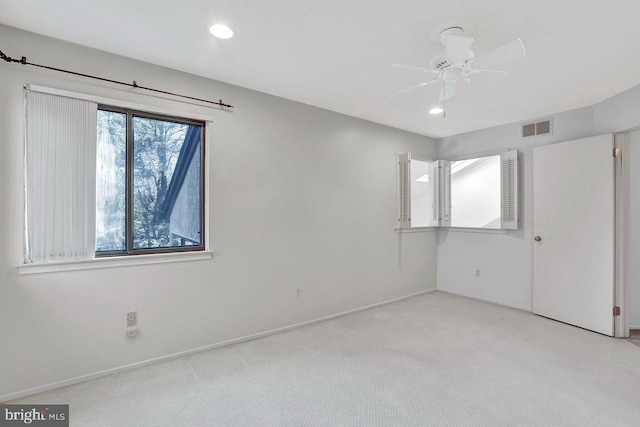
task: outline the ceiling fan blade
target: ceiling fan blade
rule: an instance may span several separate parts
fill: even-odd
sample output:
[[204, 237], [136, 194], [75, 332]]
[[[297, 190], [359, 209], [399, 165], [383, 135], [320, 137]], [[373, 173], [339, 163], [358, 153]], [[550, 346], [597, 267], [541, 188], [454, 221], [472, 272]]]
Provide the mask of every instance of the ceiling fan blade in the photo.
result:
[[426, 67], [422, 67], [397, 63], [392, 65], [393, 68], [407, 70], [416, 70], [426, 72], [437, 73], [440, 71], [435, 69]]
[[492, 69], [472, 68], [471, 69], [467, 74], [474, 74], [480, 72], [487, 72], [505, 74], [509, 74], [509, 71], [500, 70]]
[[414, 86], [402, 90], [395, 93], [394, 95], [398, 95], [417, 89], [433, 83], [439, 81], [437, 78], [426, 82], [423, 82]]
[[527, 54], [520, 38], [506, 44], [489, 51], [476, 57], [471, 64], [474, 69], [486, 69], [491, 68], [512, 62], [522, 58]]
[[456, 94], [456, 82], [445, 82], [441, 90], [439, 98], [440, 101], [443, 101], [452, 97]]
[[446, 55], [449, 60], [454, 64], [463, 63], [467, 58], [468, 53], [474, 40], [473, 38], [453, 35], [449, 35], [446, 39]]

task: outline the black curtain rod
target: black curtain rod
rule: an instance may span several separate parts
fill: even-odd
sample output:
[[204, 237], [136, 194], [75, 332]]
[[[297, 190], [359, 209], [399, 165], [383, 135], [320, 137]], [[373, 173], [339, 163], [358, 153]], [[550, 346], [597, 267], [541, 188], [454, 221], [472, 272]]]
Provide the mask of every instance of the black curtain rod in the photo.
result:
[[6, 62], [23, 64], [60, 72], [107, 82], [144, 90], [155, 92], [188, 99], [211, 104], [217, 105], [221, 107], [234, 108], [233, 105], [227, 104], [221, 100], [217, 101], [213, 101], [194, 97], [161, 90], [138, 85], [135, 80], [131, 83], [123, 82], [104, 78], [87, 74], [80, 73], [58, 68], [32, 63], [28, 62], [26, 57], [21, 57], [21, 59], [15, 59], [8, 56], [0, 50], [0, 58]]

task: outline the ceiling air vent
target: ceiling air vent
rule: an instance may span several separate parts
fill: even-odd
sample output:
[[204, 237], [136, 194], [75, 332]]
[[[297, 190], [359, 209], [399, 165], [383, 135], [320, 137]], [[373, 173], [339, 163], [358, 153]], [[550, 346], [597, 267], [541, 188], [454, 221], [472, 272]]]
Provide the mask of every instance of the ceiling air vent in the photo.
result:
[[551, 125], [550, 120], [540, 122], [536, 123], [536, 135], [548, 134], [551, 133]]
[[530, 124], [526, 124], [522, 126], [522, 138], [534, 136], [536, 135], [536, 125], [537, 124], [534, 123]]
[[540, 135], [551, 134], [551, 118], [543, 121], [532, 123], [527, 123], [522, 125], [522, 138], [532, 137]]

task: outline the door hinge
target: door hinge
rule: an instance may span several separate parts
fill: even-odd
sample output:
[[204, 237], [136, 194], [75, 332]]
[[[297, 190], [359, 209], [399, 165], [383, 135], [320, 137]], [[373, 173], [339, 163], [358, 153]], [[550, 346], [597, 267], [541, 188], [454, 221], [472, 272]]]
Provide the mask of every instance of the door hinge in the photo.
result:
[[621, 311], [619, 306], [614, 306], [613, 309], [613, 316], [620, 316]]
[[616, 158], [620, 158], [622, 156], [622, 152], [621, 149], [616, 147], [617, 148], [613, 148], [613, 157]]

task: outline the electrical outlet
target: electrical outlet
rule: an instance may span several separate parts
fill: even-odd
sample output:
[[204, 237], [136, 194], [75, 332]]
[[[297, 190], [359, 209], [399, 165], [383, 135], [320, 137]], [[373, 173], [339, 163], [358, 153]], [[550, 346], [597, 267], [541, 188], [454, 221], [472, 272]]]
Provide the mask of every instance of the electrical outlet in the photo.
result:
[[301, 289], [302, 288], [298, 287], [296, 289], [296, 298], [301, 298]]
[[475, 276], [478, 277], [480, 276], [480, 269], [476, 269], [476, 271]]
[[127, 316], [127, 327], [137, 326], [137, 312], [128, 312], [126, 316]]
[[126, 331], [126, 334], [127, 338], [132, 339], [138, 338], [137, 337], [140, 331], [136, 328], [134, 329], [130, 329]]

